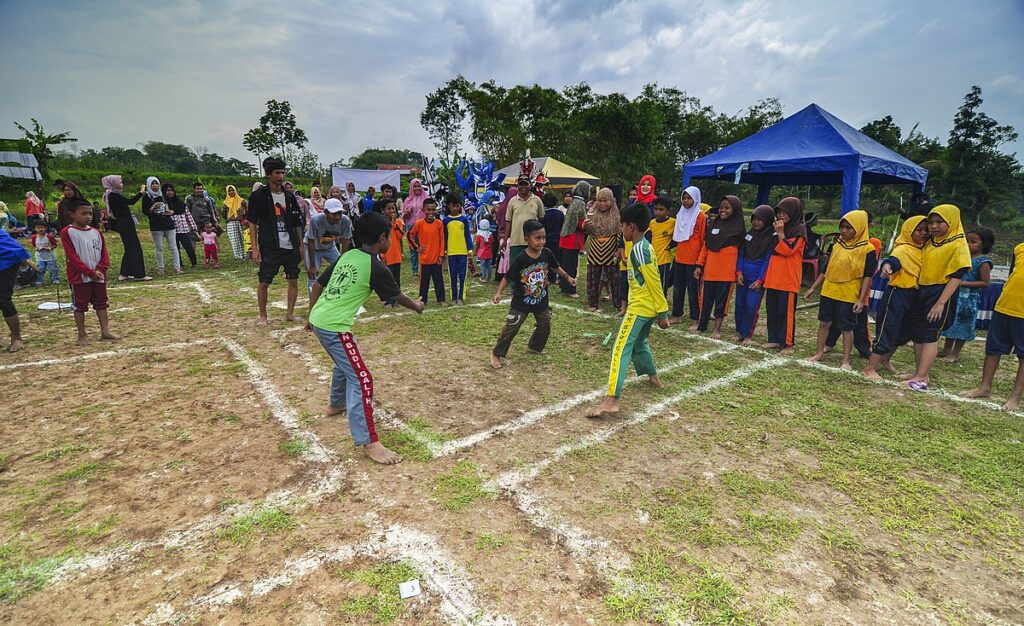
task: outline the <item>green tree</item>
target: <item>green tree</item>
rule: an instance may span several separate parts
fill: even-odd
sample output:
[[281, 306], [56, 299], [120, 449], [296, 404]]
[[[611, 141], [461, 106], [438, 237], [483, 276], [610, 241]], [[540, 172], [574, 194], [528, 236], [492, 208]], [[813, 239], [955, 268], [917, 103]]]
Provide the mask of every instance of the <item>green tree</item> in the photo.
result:
[[1005, 143], [1015, 141], [1018, 135], [1012, 126], [1002, 125], [980, 110], [983, 102], [981, 87], [973, 86], [955, 116], [947, 145], [946, 158], [948, 173], [946, 182], [950, 201], [958, 205], [976, 223], [980, 223], [983, 214], [990, 205], [1006, 206], [1019, 189], [1020, 166], [1015, 157], [1000, 153], [998, 147]]
[[198, 173], [200, 169], [200, 163], [193, 151], [184, 145], [167, 143], [155, 141], [150, 141], [143, 144], [143, 148], [148, 158], [157, 169], [183, 173]]
[[887, 115], [882, 118], [871, 122], [860, 128], [861, 132], [883, 145], [897, 152], [900, 150], [902, 142], [902, 131], [899, 126], [895, 123], [891, 115]]
[[379, 164], [407, 164], [420, 166], [423, 162], [424, 157], [420, 152], [404, 149], [370, 148], [350, 158], [348, 167], [359, 169], [376, 169]]
[[276, 150], [278, 155], [288, 161], [289, 155], [289, 147], [299, 150], [303, 149], [308, 141], [306, 134], [298, 125], [290, 104], [287, 100], [279, 101], [272, 99], [266, 102], [267, 110], [261, 118], [257, 127], [248, 131], [243, 137], [242, 143], [246, 149], [256, 155], [258, 161], [263, 154], [272, 154]]
[[25, 139], [29, 144], [32, 152], [39, 164], [39, 169], [44, 178], [47, 176], [47, 167], [50, 160], [54, 155], [50, 147], [62, 144], [77, 142], [76, 138], [72, 137], [70, 132], [47, 133], [41, 125], [35, 118], [31, 118], [31, 129], [27, 128], [19, 123], [15, 122], [15, 126], [23, 133]]
[[466, 109], [463, 104], [464, 93], [472, 85], [460, 75], [426, 96], [426, 105], [420, 116], [420, 124], [426, 130], [440, 154], [442, 163], [445, 167], [450, 167], [458, 158], [462, 129], [462, 121], [466, 113]]
[[271, 134], [261, 128], [257, 127], [248, 131], [243, 137], [242, 144], [245, 149], [256, 156], [257, 161], [261, 160], [262, 155], [271, 153], [276, 146], [276, 140]]

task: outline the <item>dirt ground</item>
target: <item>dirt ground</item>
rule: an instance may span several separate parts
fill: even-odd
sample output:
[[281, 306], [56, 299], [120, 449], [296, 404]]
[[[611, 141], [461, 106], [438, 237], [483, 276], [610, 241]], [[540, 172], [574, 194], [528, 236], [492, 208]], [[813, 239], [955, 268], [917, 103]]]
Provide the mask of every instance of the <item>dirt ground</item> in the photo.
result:
[[[0, 354], [5, 416], [0, 425], [0, 622], [15, 624], [111, 623], [326, 624], [648, 624], [1018, 624], [1024, 622], [1024, 508], [1023, 421], [991, 406], [905, 392], [678, 332], [655, 332], [651, 342], [667, 387], [655, 390], [639, 380], [626, 388], [622, 417], [591, 420], [582, 416], [605, 388], [613, 318], [584, 314], [580, 302], [556, 296], [555, 327], [545, 355], [526, 355], [521, 334], [504, 369], [494, 372], [485, 363], [504, 318], [506, 306], [483, 304], [492, 287], [473, 284], [468, 306], [400, 315], [372, 300], [354, 331], [374, 376], [381, 439], [407, 456], [396, 468], [375, 467], [351, 442], [345, 420], [324, 415], [331, 363], [315, 339], [272, 307], [270, 329], [257, 329], [251, 268], [226, 261], [226, 269], [111, 290], [113, 327], [123, 340], [76, 347], [70, 315], [33, 310], [46, 294], [19, 293], [28, 347], [20, 354]], [[397, 582], [418, 578], [424, 593], [410, 601], [397, 599]], [[956, 391], [972, 377], [945, 372], [935, 377]], [[963, 363], [979, 363], [980, 345], [970, 345]], [[284, 284], [273, 284], [271, 302], [284, 300]], [[1005, 367], [996, 396], [1007, 392]], [[801, 317], [802, 338], [814, 319]]]

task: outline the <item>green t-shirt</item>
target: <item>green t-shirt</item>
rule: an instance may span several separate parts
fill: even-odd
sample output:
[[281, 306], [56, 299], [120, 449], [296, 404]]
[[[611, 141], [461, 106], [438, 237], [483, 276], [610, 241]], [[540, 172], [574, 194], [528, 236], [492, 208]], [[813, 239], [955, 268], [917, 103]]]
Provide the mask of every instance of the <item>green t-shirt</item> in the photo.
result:
[[357, 313], [370, 295], [371, 290], [376, 292], [382, 300], [390, 300], [402, 293], [389, 268], [378, 258], [367, 253], [360, 249], [353, 249], [348, 251], [318, 277], [317, 282], [323, 286], [323, 290], [309, 315], [310, 324], [324, 330], [339, 332], [350, 332]]

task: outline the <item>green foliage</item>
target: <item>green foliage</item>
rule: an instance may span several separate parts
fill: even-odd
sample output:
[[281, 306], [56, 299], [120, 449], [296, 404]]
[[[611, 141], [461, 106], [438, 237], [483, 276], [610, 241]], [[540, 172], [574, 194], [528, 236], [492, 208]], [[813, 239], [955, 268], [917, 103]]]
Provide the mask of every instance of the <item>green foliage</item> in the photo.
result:
[[75, 551], [70, 548], [52, 556], [33, 559], [29, 558], [24, 546], [16, 544], [4, 544], [0, 549], [0, 602], [11, 604], [43, 588], [53, 577], [58, 569], [75, 555]]
[[452, 511], [460, 511], [467, 508], [477, 501], [490, 495], [484, 488], [484, 479], [480, 468], [474, 463], [467, 461], [458, 461], [450, 472], [435, 477], [433, 493], [441, 502], [445, 509]]
[[72, 137], [70, 132], [52, 133], [47, 133], [36, 119], [31, 118], [31, 130], [17, 122], [13, 123], [23, 134], [30, 147], [31, 152], [36, 158], [39, 163], [39, 169], [45, 178], [49, 161], [54, 155], [51, 149], [52, 146], [68, 143], [77, 142], [76, 138]]
[[463, 120], [466, 113], [466, 108], [463, 103], [465, 93], [471, 84], [460, 75], [428, 95], [426, 99], [426, 105], [420, 117], [421, 124], [433, 141], [441, 156], [442, 165], [450, 169], [457, 161]]
[[296, 522], [291, 513], [276, 507], [260, 507], [251, 514], [236, 516], [229, 527], [218, 531], [218, 537], [240, 545], [246, 545], [253, 540], [256, 533], [273, 534], [281, 531], [295, 528]]
[[421, 153], [404, 149], [370, 148], [357, 155], [352, 157], [348, 163], [348, 167], [360, 169], [376, 169], [379, 164], [419, 165], [423, 163], [424, 157]]
[[293, 457], [299, 457], [308, 452], [311, 446], [310, 442], [305, 437], [295, 436], [288, 440], [279, 444], [279, 448], [286, 456]]
[[266, 102], [267, 110], [260, 119], [258, 127], [250, 130], [243, 136], [243, 146], [258, 157], [268, 154], [276, 154], [288, 160], [288, 150], [291, 146], [296, 150], [301, 151], [309, 140], [302, 129], [298, 127], [296, 118], [291, 109], [291, 104], [286, 100], [279, 101], [272, 99]]
[[344, 577], [371, 587], [374, 593], [343, 602], [340, 607], [341, 614], [352, 616], [371, 616], [376, 623], [386, 624], [391, 623], [407, 614], [406, 604], [401, 600], [398, 588], [399, 583], [419, 577], [417, 570], [408, 562], [381, 563], [373, 568], [341, 573]]

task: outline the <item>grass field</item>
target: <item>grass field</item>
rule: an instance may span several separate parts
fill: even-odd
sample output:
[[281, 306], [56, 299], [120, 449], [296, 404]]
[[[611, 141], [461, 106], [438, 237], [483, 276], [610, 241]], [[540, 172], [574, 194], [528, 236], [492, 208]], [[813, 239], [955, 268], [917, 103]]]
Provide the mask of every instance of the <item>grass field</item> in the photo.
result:
[[[509, 366], [495, 372], [485, 364], [508, 309], [488, 303], [494, 287], [470, 280], [466, 306], [412, 313], [386, 310], [372, 297], [354, 330], [374, 377], [380, 438], [406, 457], [397, 468], [374, 467], [351, 443], [345, 419], [325, 416], [330, 361], [313, 336], [283, 319], [284, 282], [271, 286], [271, 327], [256, 329], [255, 267], [233, 259], [222, 241], [222, 270], [189, 270], [183, 276], [111, 285], [112, 328], [123, 340], [77, 347], [71, 314], [37, 311], [38, 302], [55, 299], [53, 287], [16, 292], [27, 347], [19, 354], [0, 353], [5, 419], [0, 421], [0, 622], [15, 624], [119, 623], [552, 624], [1021, 624], [1024, 618], [1024, 420], [997, 408], [1010, 389], [1016, 363], [1006, 359], [997, 376], [993, 402], [962, 402], [953, 395], [978, 384], [983, 342], [968, 344], [958, 365], [936, 364], [932, 392], [918, 393], [839, 371], [834, 353], [821, 368], [800, 363], [812, 350], [816, 310], [800, 310], [794, 359], [766, 352], [762, 326], [751, 350], [673, 329], [652, 332], [652, 346], [667, 387], [657, 391], [636, 380], [627, 387], [619, 420], [587, 420], [582, 414], [603, 395], [610, 348], [603, 339], [619, 325], [609, 313], [587, 314], [581, 301], [553, 295], [553, 334], [544, 355], [528, 355], [522, 334], [513, 346]], [[398, 598], [398, 582], [418, 578], [424, 593], [410, 601]], [[141, 232], [149, 267], [155, 267], [149, 233]], [[107, 235], [114, 261], [122, 256], [117, 235]], [[902, 350], [893, 361], [907, 370], [911, 354]], [[407, 267], [403, 289], [414, 291]]]

